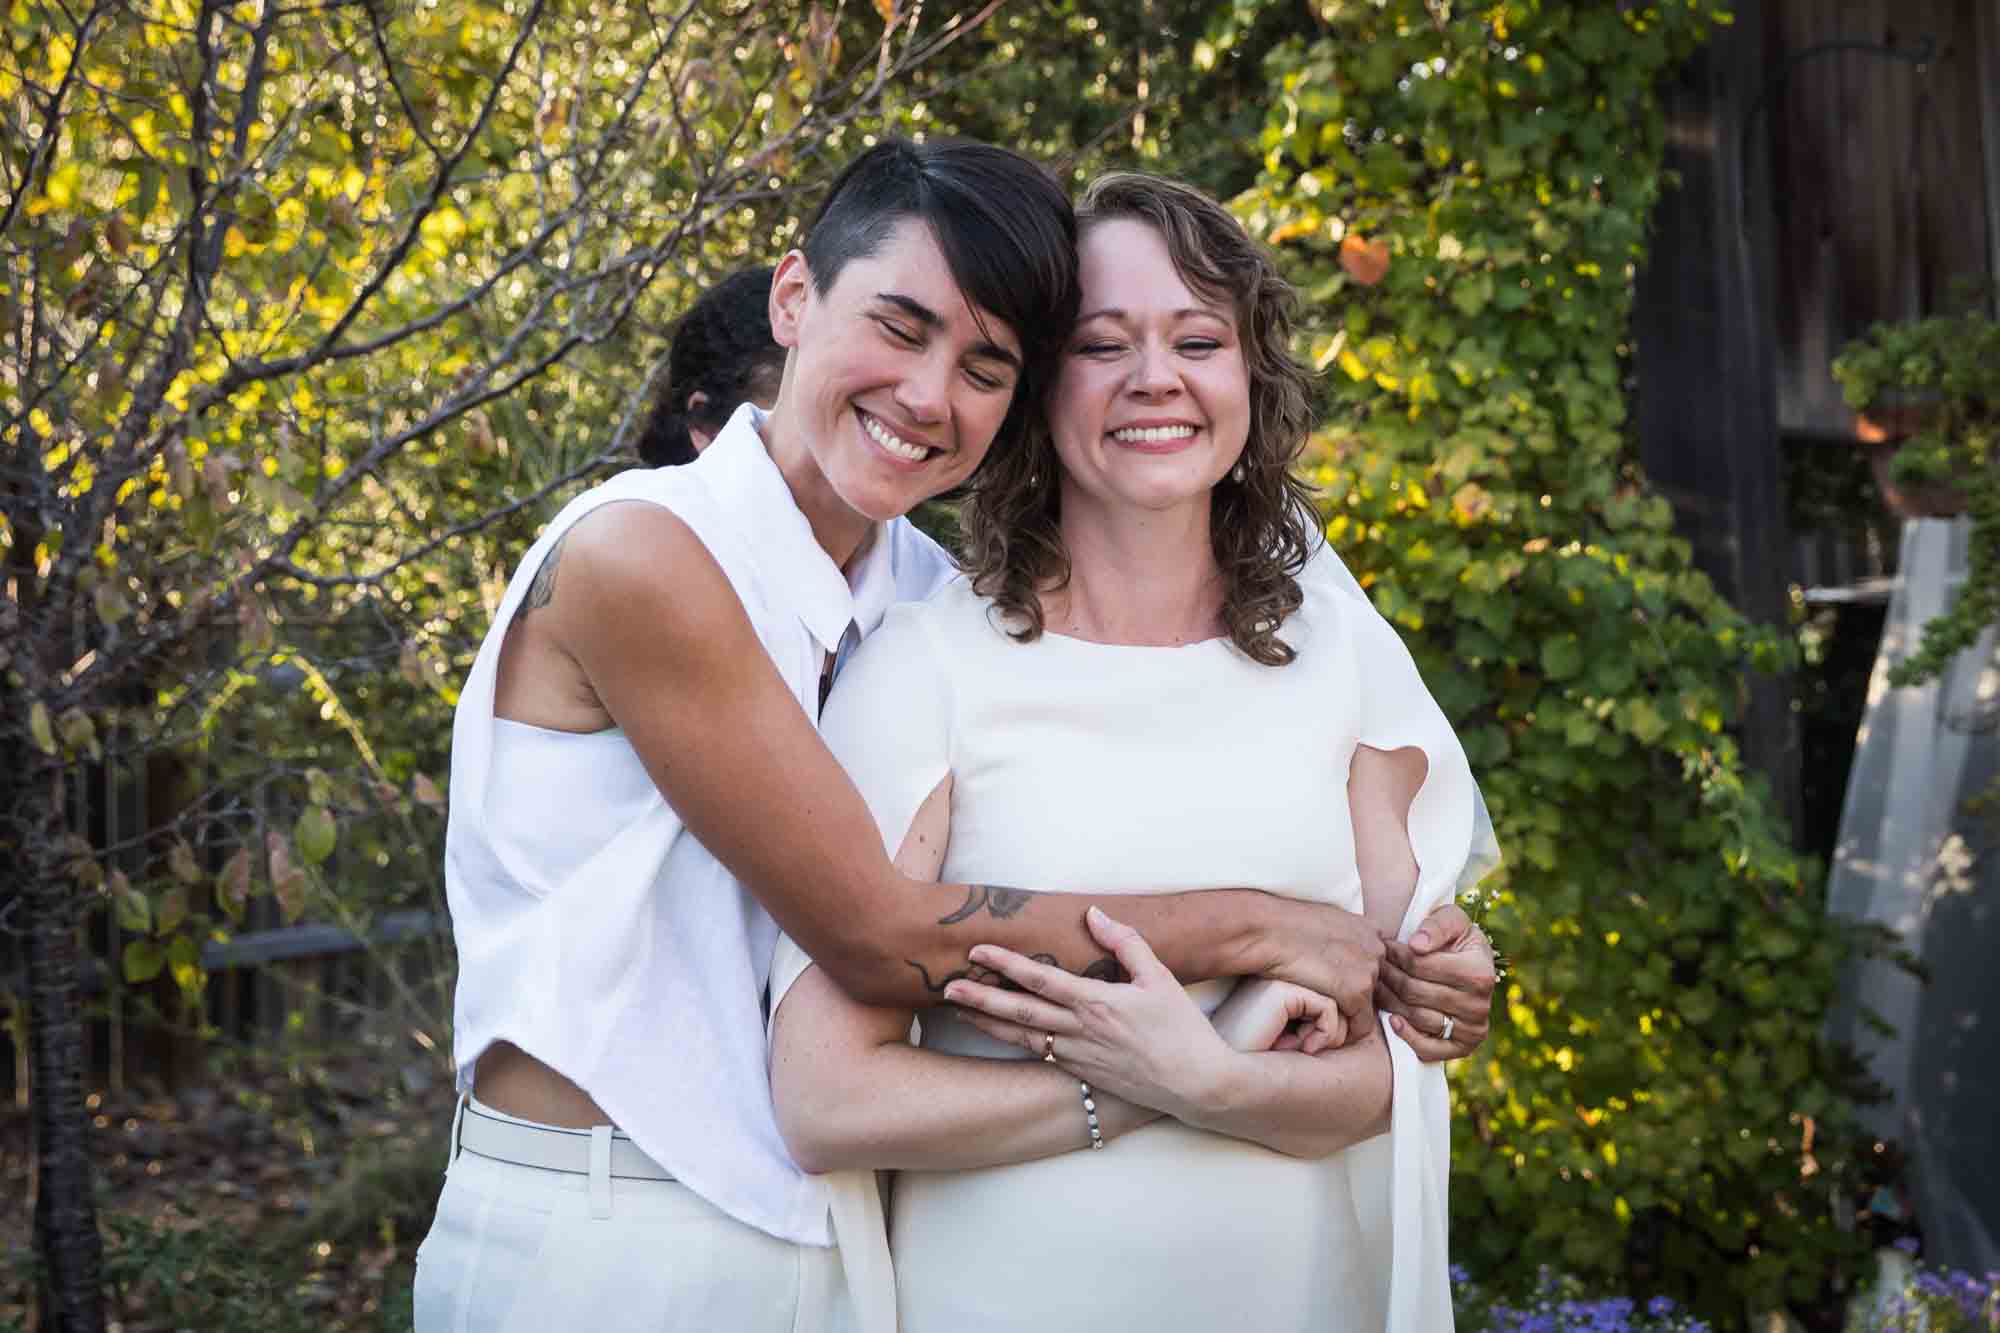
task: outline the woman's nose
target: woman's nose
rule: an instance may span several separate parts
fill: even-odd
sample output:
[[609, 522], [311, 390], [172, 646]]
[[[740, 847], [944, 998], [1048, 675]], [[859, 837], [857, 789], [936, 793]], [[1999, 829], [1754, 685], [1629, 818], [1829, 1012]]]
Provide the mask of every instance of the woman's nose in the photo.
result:
[[902, 379], [895, 392], [895, 398], [916, 423], [930, 423], [942, 420], [945, 416], [953, 367], [948, 357], [934, 355], [923, 357]]
[[1140, 350], [1129, 384], [1131, 391], [1150, 398], [1170, 395], [1180, 389], [1180, 379], [1168, 349], [1161, 347], [1147, 347]]

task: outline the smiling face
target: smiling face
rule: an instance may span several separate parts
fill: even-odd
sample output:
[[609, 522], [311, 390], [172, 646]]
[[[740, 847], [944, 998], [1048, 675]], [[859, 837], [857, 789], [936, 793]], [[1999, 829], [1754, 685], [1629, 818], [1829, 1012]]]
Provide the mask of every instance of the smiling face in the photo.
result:
[[778, 267], [771, 298], [772, 335], [790, 351], [767, 444], [815, 528], [849, 515], [872, 523], [892, 518], [965, 480], [976, 469], [1008, 415], [1023, 356], [1017, 334], [1000, 320], [969, 305], [928, 226], [905, 217], [870, 254], [849, 259], [828, 291], [818, 292], [803, 255], [794, 251]]
[[1209, 503], [1209, 493], [1242, 456], [1250, 424], [1250, 379], [1233, 308], [1192, 291], [1172, 263], [1166, 241], [1152, 225], [1131, 218], [1110, 218], [1089, 226], [1080, 240], [1081, 317], [1065, 348], [1047, 410], [1050, 433], [1064, 472], [1064, 515], [1071, 516], [1077, 505], [1158, 511]]

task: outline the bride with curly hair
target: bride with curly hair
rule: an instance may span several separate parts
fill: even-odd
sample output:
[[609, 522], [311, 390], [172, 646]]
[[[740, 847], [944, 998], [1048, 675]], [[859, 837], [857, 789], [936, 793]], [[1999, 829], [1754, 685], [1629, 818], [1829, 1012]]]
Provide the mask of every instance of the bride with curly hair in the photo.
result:
[[[1292, 291], [1233, 217], [1197, 189], [1123, 173], [1092, 184], [1079, 206], [1082, 307], [1031, 445], [989, 465], [966, 505], [967, 574], [925, 602], [898, 606], [843, 672], [823, 725], [904, 872], [958, 883], [1080, 885], [1133, 895], [1232, 883], [1344, 907], [1401, 936], [1490, 863], [1490, 829], [1463, 751], [1400, 640], [1318, 539], [1309, 493], [1293, 470], [1311, 423], [1310, 377], [1290, 353]], [[968, 972], [927, 980], [941, 1003], [919, 1014], [858, 1004], [784, 940], [772, 976], [772, 1084], [781, 1132], [803, 1167], [835, 1175], [840, 1239], [857, 1323], [915, 1333], [1092, 1328], [1408, 1331], [1451, 1327], [1445, 1248], [1448, 1100], [1441, 1067], [1420, 1063], [1404, 1025], [1366, 1021], [1338, 1048], [1308, 1055], [1299, 1036], [1330, 1002], [1287, 983], [1253, 979], [1179, 985], [1135, 932], [1093, 908], [1090, 927], [1126, 975], [1083, 977], [999, 948], [975, 949]], [[896, 1172], [885, 1234], [873, 1170]]]

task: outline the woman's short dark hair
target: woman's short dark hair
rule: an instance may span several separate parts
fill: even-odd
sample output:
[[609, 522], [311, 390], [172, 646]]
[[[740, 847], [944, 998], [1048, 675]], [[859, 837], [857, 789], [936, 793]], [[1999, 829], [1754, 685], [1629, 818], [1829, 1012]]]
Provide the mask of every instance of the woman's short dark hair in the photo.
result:
[[[702, 295], [675, 323], [665, 381], [657, 394], [637, 444], [638, 455], [650, 467], [690, 463], [697, 455], [691, 432], [695, 427], [713, 437], [743, 401], [775, 398], [786, 350], [771, 338], [768, 307], [774, 269], [761, 266], [734, 272]], [[706, 401], [691, 409], [689, 399], [699, 392]]]
[[1015, 152], [981, 143], [949, 139], [916, 142], [892, 136], [865, 151], [842, 171], [812, 220], [802, 248], [817, 292], [828, 293], [849, 261], [873, 255], [901, 220], [915, 217], [929, 228], [955, 281], [971, 306], [1003, 321], [1021, 343], [1024, 366], [1008, 413], [987, 457], [1015, 452], [1053, 371], [1062, 342], [1077, 315], [1076, 221], [1069, 199], [1051, 173]]
[[[1163, 238], [1177, 273], [1193, 292], [1233, 309], [1249, 378], [1250, 420], [1239, 482], [1231, 475], [1212, 490], [1211, 540], [1225, 584], [1223, 621], [1234, 646], [1259, 663], [1283, 666], [1295, 655], [1276, 633], [1303, 601], [1297, 578], [1312, 551], [1318, 523], [1310, 489], [1293, 471], [1313, 421], [1312, 375], [1291, 352], [1292, 318], [1297, 298], [1269, 255], [1221, 205], [1190, 185], [1145, 175], [1113, 172], [1091, 183], [1077, 207], [1079, 231], [1119, 218], [1151, 225]], [[993, 461], [977, 476], [960, 516], [965, 532], [965, 564], [977, 592], [990, 598], [1017, 627], [1010, 632], [1023, 643], [1039, 637], [1045, 627], [1038, 594], [1066, 584], [1071, 566], [1060, 531], [1060, 467], [1044, 413], [1035, 413], [1025, 447]]]

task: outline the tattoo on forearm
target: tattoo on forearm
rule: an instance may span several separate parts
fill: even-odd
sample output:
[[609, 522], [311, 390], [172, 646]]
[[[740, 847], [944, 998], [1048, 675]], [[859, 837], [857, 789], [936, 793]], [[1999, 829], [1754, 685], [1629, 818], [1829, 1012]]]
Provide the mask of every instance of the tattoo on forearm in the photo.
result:
[[516, 614], [517, 618], [524, 616], [533, 610], [549, 605], [553, 601], [558, 564], [569, 533], [565, 531], [552, 545], [531, 581], [522, 603]]
[[971, 964], [944, 974], [934, 980], [925, 965], [916, 960], [906, 960], [907, 964], [918, 971], [926, 989], [933, 994], [941, 995], [952, 981], [966, 980], [1007, 988], [1013, 984], [1005, 977], [986, 968]]
[[[992, 986], [1000, 989], [1018, 991], [1024, 988], [1003, 974], [983, 966], [970, 963], [934, 979], [926, 967], [918, 960], [906, 960], [907, 964], [918, 971], [925, 987], [931, 993], [940, 995], [952, 981], [965, 980]], [[1076, 974], [1087, 979], [1110, 982], [1123, 982], [1129, 979], [1114, 957], [1105, 956], [1087, 965]], [[1064, 968], [1055, 955], [1048, 953], [1030, 955], [1032, 960], [1051, 967]]]
[[1098, 959], [1086, 966], [1078, 975], [1088, 979], [1116, 983], [1128, 982], [1129, 978], [1115, 957], [1107, 956]]
[[956, 925], [976, 915], [983, 910], [996, 919], [1009, 919], [1023, 910], [1033, 895], [1028, 891], [997, 886], [971, 885], [965, 900], [959, 908], [939, 920], [939, 925]]

